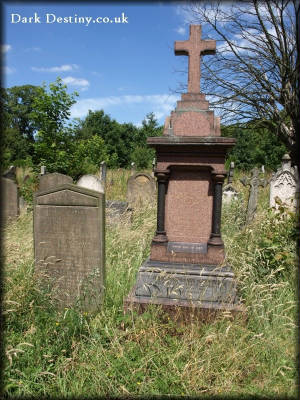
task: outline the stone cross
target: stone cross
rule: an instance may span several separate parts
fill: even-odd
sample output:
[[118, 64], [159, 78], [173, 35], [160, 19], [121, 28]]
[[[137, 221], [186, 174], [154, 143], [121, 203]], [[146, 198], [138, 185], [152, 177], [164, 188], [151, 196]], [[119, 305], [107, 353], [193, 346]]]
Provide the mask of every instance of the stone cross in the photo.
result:
[[200, 68], [200, 59], [201, 55], [215, 54], [216, 46], [216, 40], [201, 40], [201, 34], [202, 30], [200, 25], [190, 25], [190, 35], [189, 40], [183, 41], [175, 41], [175, 55], [186, 55], [189, 57], [188, 74], [188, 93], [200, 93], [200, 79], [201, 75]]
[[259, 169], [255, 167], [251, 172], [251, 178], [244, 177], [240, 179], [241, 183], [245, 186], [250, 184], [250, 192], [249, 196], [247, 209], [246, 224], [250, 223], [254, 218], [256, 212], [257, 206], [258, 190], [259, 186], [266, 187], [266, 186], [268, 182], [266, 179], [260, 179], [259, 176]]

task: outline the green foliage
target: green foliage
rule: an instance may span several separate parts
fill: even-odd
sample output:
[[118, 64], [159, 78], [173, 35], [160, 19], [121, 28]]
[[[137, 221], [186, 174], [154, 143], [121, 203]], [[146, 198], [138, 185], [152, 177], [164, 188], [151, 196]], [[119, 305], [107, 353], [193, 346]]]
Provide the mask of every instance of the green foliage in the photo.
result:
[[80, 175], [87, 173], [95, 173], [99, 171], [99, 166], [102, 161], [109, 162], [109, 158], [106, 146], [103, 139], [96, 135], [89, 138], [76, 141], [74, 145], [73, 162], [72, 168], [69, 172], [70, 175], [76, 178]]
[[31, 165], [31, 160], [34, 149], [34, 135], [36, 130], [36, 126], [31, 116], [34, 106], [34, 101], [39, 92], [38, 87], [30, 85], [23, 85], [1, 90], [2, 111], [1, 115], [2, 137], [2, 168], [5, 169], [10, 165]]
[[70, 108], [75, 102], [76, 93], [68, 95], [66, 85], [63, 85], [62, 81], [59, 77], [55, 82], [49, 85], [49, 90], [47, 91], [46, 86], [39, 87], [39, 93], [34, 102], [34, 111], [30, 114], [36, 125], [38, 131], [36, 135], [36, 141], [34, 145], [34, 164], [38, 167], [41, 165], [46, 165], [48, 172], [55, 172], [68, 173], [72, 169], [73, 161], [73, 157], [74, 143], [72, 130], [65, 127], [65, 124], [70, 115]]
[[120, 124], [105, 114], [103, 110], [93, 111], [90, 110], [86, 118], [80, 122], [75, 130], [76, 137], [80, 139], [86, 139], [96, 135], [101, 137], [104, 141], [108, 155], [108, 167], [113, 168], [123, 167], [128, 168], [133, 160], [138, 169], [149, 168], [154, 157], [154, 151], [147, 146], [146, 141], [147, 137], [152, 136], [158, 136], [161, 132], [161, 127], [159, 127], [153, 113], [148, 114], [142, 123], [142, 127], [138, 128], [130, 123], [126, 123]]
[[249, 124], [248, 127], [235, 125], [222, 127], [222, 135], [236, 138], [237, 142], [233, 149], [228, 154], [227, 159], [227, 163], [229, 166], [230, 161], [234, 161], [237, 168], [245, 170], [249, 170], [256, 166], [264, 165], [268, 170], [276, 170], [280, 165], [283, 154], [287, 151], [285, 146], [278, 138], [275, 133], [261, 128], [257, 129]]

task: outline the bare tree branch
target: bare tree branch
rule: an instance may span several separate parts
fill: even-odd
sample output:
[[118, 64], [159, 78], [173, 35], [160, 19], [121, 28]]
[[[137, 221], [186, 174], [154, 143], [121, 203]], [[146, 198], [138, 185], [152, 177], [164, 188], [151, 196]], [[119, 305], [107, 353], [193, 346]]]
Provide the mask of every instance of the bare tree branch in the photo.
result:
[[[204, 35], [217, 41], [217, 52], [215, 56], [203, 58], [202, 63], [201, 86], [204, 93], [208, 95], [211, 104], [219, 113], [224, 123], [255, 121], [275, 132], [278, 136], [289, 148], [293, 161], [296, 162], [299, 149], [299, 69], [299, 0], [270, 0], [265, 2], [257, 0], [243, 0], [232, 4], [225, 2], [203, 2], [189, 3], [184, 10], [190, 14], [190, 23], [197, 23], [202, 25]], [[180, 85], [180, 92], [184, 89], [185, 85]]]

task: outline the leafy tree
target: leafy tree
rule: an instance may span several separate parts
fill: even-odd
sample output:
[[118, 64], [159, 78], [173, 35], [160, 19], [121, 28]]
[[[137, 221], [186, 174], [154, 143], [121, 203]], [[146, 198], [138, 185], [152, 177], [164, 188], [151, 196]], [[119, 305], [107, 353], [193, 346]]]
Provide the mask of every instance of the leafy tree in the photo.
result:
[[276, 170], [280, 165], [283, 154], [287, 152], [286, 148], [279, 139], [274, 132], [270, 132], [266, 129], [257, 129], [255, 127], [248, 126], [248, 128], [238, 125], [233, 125], [229, 126], [222, 126], [222, 135], [237, 138], [237, 143], [228, 155], [227, 162], [234, 161], [237, 168], [245, 170], [249, 170], [256, 166], [264, 165], [267, 169]]
[[35, 165], [45, 164], [49, 172], [56, 171], [66, 173], [72, 166], [72, 158], [74, 142], [73, 133], [72, 129], [65, 127], [66, 122], [70, 115], [70, 108], [75, 102], [76, 92], [70, 95], [67, 93], [66, 86], [59, 77], [55, 82], [50, 84], [48, 91], [45, 85], [38, 88], [38, 94], [33, 103], [34, 110], [32, 111], [31, 116], [37, 128], [34, 157], [34, 161]]
[[222, 113], [223, 123], [229, 122], [237, 122], [256, 121], [270, 132], [274, 132], [290, 151], [294, 163], [298, 162], [300, 125], [299, 118], [299, 63], [299, 0], [264, 1], [251, 0], [231, 3], [217, 1], [208, 3], [196, 2], [190, 3], [188, 10], [191, 21], [202, 25], [204, 34], [218, 41], [216, 56], [204, 58], [202, 64], [202, 91], [212, 97], [211, 105]]
[[114, 120], [102, 110], [94, 111], [89, 110], [87, 117], [79, 125], [76, 130], [76, 137], [80, 139], [84, 139], [92, 137], [96, 135], [103, 139], [109, 159], [108, 166], [112, 168], [121, 167], [128, 167], [130, 163], [130, 156], [137, 129], [132, 123], [120, 124]]
[[153, 137], [162, 135], [162, 127], [158, 125], [158, 123], [153, 112], [147, 114], [145, 118], [142, 122], [142, 127], [138, 129], [137, 134], [135, 138], [134, 144], [134, 148], [131, 154], [131, 159], [136, 165], [137, 169], [142, 169], [151, 168], [152, 164], [152, 161], [155, 156], [155, 150], [149, 147], [146, 142], [148, 137]]
[[17, 86], [6, 89], [2, 88], [1, 91], [2, 111], [1, 116], [2, 121], [1, 125], [3, 134], [2, 139], [2, 155], [3, 167], [4, 169], [9, 165], [13, 164], [17, 166], [22, 164], [31, 165], [31, 160], [34, 150], [34, 135], [36, 131], [36, 126], [31, 116], [34, 106], [34, 101], [39, 92], [39, 88], [37, 86], [27, 85]]

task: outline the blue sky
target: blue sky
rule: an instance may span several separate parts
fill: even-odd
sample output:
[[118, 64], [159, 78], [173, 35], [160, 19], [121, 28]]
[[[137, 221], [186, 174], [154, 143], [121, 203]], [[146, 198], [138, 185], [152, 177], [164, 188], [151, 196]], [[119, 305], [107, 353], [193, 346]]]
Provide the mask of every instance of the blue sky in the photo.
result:
[[[188, 25], [186, 21], [186, 14], [181, 10], [183, 3], [160, 2], [142, 3], [88, 3], [83, 5], [77, 3], [52, 3], [7, 3], [4, 7], [4, 38], [2, 48], [4, 64], [4, 83], [6, 87], [29, 84], [36, 85], [53, 82], [59, 75], [67, 85], [69, 92], [77, 91], [79, 95], [76, 105], [72, 109], [72, 117], [84, 118], [89, 109], [93, 110], [102, 109], [119, 122], [130, 122], [139, 125], [148, 112], [154, 112], [161, 124], [174, 107], [179, 95], [174, 93], [180, 82], [186, 83], [187, 74], [179, 72], [186, 69], [188, 57], [174, 57], [174, 40], [184, 40], [188, 38]], [[92, 23], [98, 17], [106, 17], [110, 20], [120, 18], [121, 22], [123, 14], [123, 23]], [[75, 17], [79, 18], [93, 17], [89, 24], [85, 18], [84, 23], [75, 22]], [[59, 17], [67, 19], [59, 24]], [[29, 17], [35, 17], [30, 24]]]

